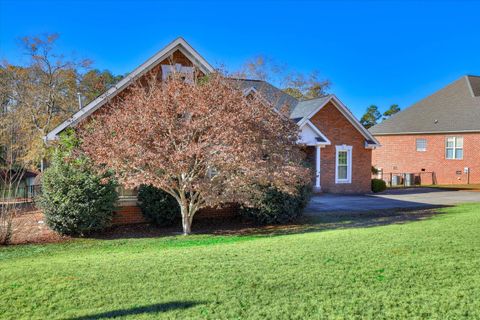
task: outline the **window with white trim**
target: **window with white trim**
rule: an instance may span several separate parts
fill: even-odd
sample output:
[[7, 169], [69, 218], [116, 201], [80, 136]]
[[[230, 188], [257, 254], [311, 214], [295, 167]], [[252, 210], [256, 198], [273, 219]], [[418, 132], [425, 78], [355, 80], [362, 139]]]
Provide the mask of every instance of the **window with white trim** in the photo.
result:
[[445, 151], [445, 155], [446, 159], [463, 159], [463, 137], [461, 136], [448, 136], [447, 138], [446, 136]]
[[427, 140], [425, 139], [416, 139], [416, 151], [423, 152], [427, 150]]
[[339, 184], [342, 183], [351, 183], [352, 175], [352, 146], [343, 145], [339, 146], [336, 146], [336, 161], [335, 178], [335, 182]]

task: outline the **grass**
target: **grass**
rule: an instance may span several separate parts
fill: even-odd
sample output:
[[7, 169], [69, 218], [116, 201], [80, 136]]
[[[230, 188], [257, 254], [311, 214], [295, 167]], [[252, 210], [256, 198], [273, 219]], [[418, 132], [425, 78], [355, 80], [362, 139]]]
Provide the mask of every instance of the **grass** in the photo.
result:
[[452, 184], [448, 185], [432, 185], [428, 187], [437, 188], [451, 190], [480, 190], [480, 184]]
[[80, 240], [62, 244], [16, 246], [0, 248], [0, 319], [106, 319], [118, 317], [122, 319], [195, 318], [218, 319], [248, 319], [363, 318], [390, 319], [418, 318], [439, 319], [472, 319], [480, 317], [480, 204], [467, 204], [441, 210], [445, 213], [426, 220], [375, 227], [341, 229], [276, 236], [216, 236], [200, 235], [145, 239], [107, 240]]
[[420, 185], [406, 186], [402, 185], [394, 186], [387, 186], [387, 190], [390, 189], [401, 189], [428, 188], [433, 188], [449, 190], [471, 190], [475, 191], [480, 190], [480, 184], [438, 184], [434, 185]]

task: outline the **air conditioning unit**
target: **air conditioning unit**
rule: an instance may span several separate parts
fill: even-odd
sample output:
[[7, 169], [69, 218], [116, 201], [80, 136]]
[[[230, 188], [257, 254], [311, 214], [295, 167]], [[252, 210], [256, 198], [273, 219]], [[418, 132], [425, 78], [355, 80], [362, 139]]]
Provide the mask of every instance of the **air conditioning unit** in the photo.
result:
[[398, 175], [393, 175], [392, 178], [392, 186], [396, 186], [401, 185], [403, 184], [402, 177]]
[[407, 186], [411, 186], [415, 185], [415, 175], [410, 173], [406, 173], [408, 174], [405, 174], [405, 185]]

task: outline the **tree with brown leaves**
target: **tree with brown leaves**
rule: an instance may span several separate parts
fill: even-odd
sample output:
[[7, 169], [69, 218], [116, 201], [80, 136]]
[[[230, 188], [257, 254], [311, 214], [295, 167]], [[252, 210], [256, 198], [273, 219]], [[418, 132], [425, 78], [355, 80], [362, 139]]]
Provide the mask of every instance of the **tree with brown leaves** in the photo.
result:
[[296, 144], [298, 137], [298, 127], [281, 111], [277, 111], [259, 95], [245, 97], [242, 91], [220, 74], [212, 74], [201, 81], [186, 81], [175, 74], [167, 81], [163, 82], [154, 77], [143, 83], [133, 85], [123, 99], [110, 102], [103, 111], [78, 129], [83, 151], [100, 167], [114, 170], [120, 183], [129, 189], [143, 184], [152, 185], [165, 191], [176, 199], [181, 209], [183, 232], [189, 235], [194, 214], [203, 208], [219, 206], [228, 203], [249, 203], [253, 185], [272, 185], [285, 192], [294, 193], [298, 184], [309, 181], [309, 171], [302, 166], [303, 154]]

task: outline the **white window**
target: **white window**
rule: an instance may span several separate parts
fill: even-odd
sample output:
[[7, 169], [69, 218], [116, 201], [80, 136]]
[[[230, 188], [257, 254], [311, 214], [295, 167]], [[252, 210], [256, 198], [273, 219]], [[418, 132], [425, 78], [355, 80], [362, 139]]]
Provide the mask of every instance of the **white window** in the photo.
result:
[[336, 146], [336, 161], [335, 182], [338, 183], [351, 183], [352, 173], [352, 146], [342, 145], [340, 146]]
[[165, 80], [172, 74], [180, 74], [183, 79], [188, 83], [193, 83], [194, 69], [193, 67], [183, 66], [180, 64], [176, 64], [174, 65], [161, 65], [162, 71], [162, 79]]
[[459, 136], [448, 136], [450, 137], [446, 137], [445, 151], [445, 155], [446, 159], [463, 159], [463, 137]]
[[427, 150], [427, 140], [425, 139], [416, 139], [416, 151], [418, 151], [423, 152]]

